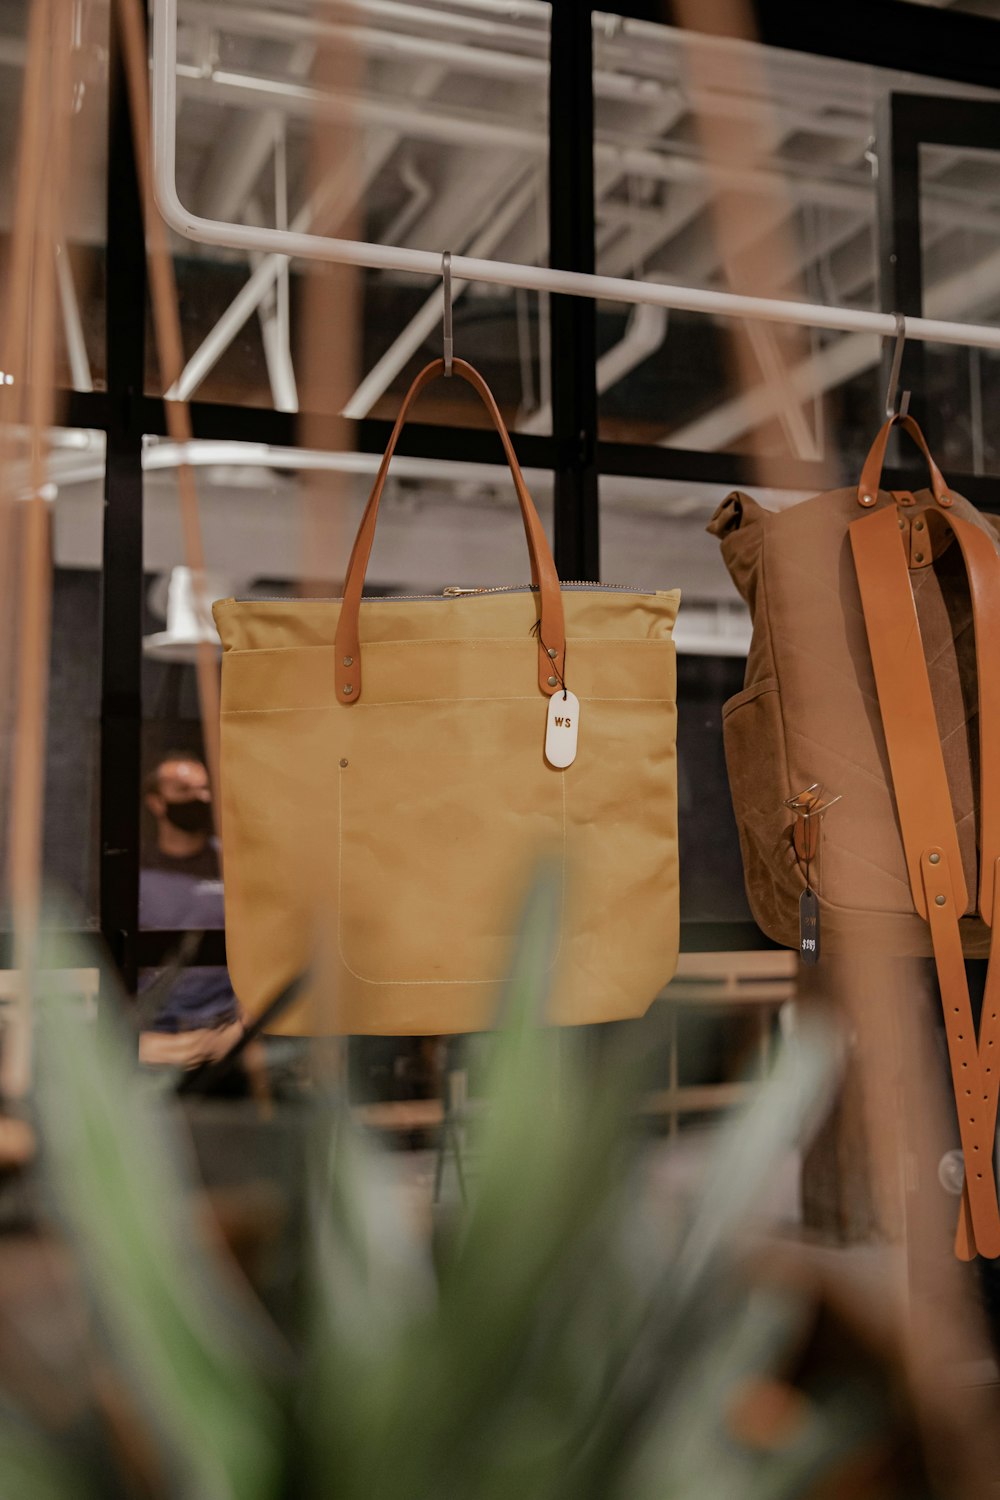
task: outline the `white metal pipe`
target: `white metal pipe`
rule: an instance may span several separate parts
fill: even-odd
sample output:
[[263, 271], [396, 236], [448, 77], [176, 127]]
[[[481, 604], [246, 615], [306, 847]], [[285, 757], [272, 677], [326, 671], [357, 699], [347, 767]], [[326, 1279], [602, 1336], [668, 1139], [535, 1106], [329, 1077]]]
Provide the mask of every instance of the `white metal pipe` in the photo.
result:
[[[248, 279], [187, 363], [174, 387], [167, 394], [168, 399], [187, 400], [208, 374], [275, 283], [288, 263], [288, 256], [279, 254], [268, 254], [259, 260]], [[304, 233], [312, 221], [331, 204], [336, 196], [336, 189], [343, 191], [347, 186], [347, 177], [342, 173], [337, 184], [325, 184], [314, 194], [292, 219], [292, 229], [281, 232]]]
[[[178, 65], [177, 75], [186, 94], [216, 102], [225, 95], [241, 107], [256, 103], [263, 109], [280, 108], [302, 119], [322, 118], [349, 127], [361, 122], [443, 145], [500, 147], [545, 158], [548, 143], [542, 131], [474, 115], [415, 108], [411, 104], [347, 93], [335, 95], [305, 85], [265, 76], [218, 69], [206, 75], [198, 65]], [[744, 192], [781, 190], [788, 198], [847, 209], [856, 208], [866, 195], [865, 185], [849, 180], [827, 181], [789, 160], [785, 175], [776, 170], [721, 170], [715, 174], [718, 183]], [[666, 182], [701, 182], [705, 173], [695, 148], [682, 149], [676, 142], [670, 152], [628, 145], [598, 138], [594, 145], [594, 163], [607, 163], [622, 172]]]
[[[225, 223], [191, 213], [179, 200], [176, 184], [176, 0], [154, 0], [153, 105], [154, 185], [161, 213], [173, 230], [194, 241], [220, 247], [253, 250], [357, 266], [434, 276], [440, 275], [441, 254], [328, 237]], [[889, 337], [896, 333], [894, 315], [799, 302], [515, 264], [453, 255], [452, 268], [455, 279], [634, 304], [647, 304], [686, 311]], [[966, 324], [910, 316], [906, 320], [907, 337], [926, 342], [1000, 349], [1000, 327]]]
[[[346, 4], [333, 3], [329, 8], [352, 18], [358, 13], [381, 17], [386, 20], [486, 37], [494, 40], [505, 37], [522, 43], [534, 35], [548, 45], [550, 12], [548, 4], [526, 4], [508, 5], [488, 3], [467, 5], [466, 10], [477, 9], [486, 14], [508, 18], [499, 21], [438, 9], [390, 0], [347, 0]], [[536, 20], [541, 23], [534, 33], [523, 25], [512, 25], [510, 21], [522, 21], [526, 19]]]
[[[273, 283], [288, 269], [288, 257], [269, 253], [254, 264], [252, 275], [188, 362], [178, 381], [168, 394], [168, 399], [189, 399], [270, 290]], [[350, 163], [317, 188], [291, 221], [291, 229], [305, 234], [316, 219], [324, 217], [335, 206], [342, 214], [364, 189], [392, 153], [398, 138], [392, 132], [376, 131], [365, 135], [360, 170], [355, 171]], [[414, 94], [418, 99], [425, 90], [433, 87], [439, 75], [437, 69], [426, 69], [414, 87]]]
[[[550, 71], [546, 57], [446, 41], [441, 39], [333, 22], [324, 22], [306, 15], [233, 6], [213, 0], [187, 0], [184, 15], [202, 18], [231, 34], [259, 38], [289, 39], [302, 36], [313, 41], [352, 45], [365, 55], [432, 62], [472, 75], [537, 83], [546, 90]], [[629, 102], [657, 101], [672, 84], [627, 74], [595, 70], [593, 80], [595, 96]], [[836, 133], [844, 135], [846, 127], [839, 123]]]

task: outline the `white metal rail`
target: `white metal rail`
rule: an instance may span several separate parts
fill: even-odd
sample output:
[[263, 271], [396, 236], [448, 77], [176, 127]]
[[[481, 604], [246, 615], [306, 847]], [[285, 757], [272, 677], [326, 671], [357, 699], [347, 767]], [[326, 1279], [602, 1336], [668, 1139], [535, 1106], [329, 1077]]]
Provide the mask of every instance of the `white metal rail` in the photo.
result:
[[[216, 220], [194, 214], [180, 202], [176, 180], [177, 78], [177, 0], [153, 0], [152, 134], [154, 191], [163, 218], [178, 234], [195, 241], [220, 247], [326, 261], [360, 267], [440, 276], [443, 259], [436, 253]], [[820, 304], [767, 298], [632, 279], [578, 273], [458, 255], [451, 256], [453, 279], [702, 313], [886, 337], [899, 333], [895, 316]], [[1000, 349], [1000, 327], [915, 317], [905, 318], [905, 337], [925, 342]]]

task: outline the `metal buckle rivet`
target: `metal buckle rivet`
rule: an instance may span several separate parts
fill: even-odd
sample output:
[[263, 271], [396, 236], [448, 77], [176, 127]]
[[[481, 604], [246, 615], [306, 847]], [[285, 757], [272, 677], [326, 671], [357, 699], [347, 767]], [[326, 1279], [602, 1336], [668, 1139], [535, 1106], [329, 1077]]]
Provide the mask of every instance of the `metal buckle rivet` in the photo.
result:
[[343, 693], [346, 695], [350, 695], [353, 691], [353, 684], [346, 684], [343, 688]]
[[547, 653], [550, 658], [555, 659], [558, 654], [556, 648], [548, 648]]
[[553, 676], [549, 676], [547, 680], [549, 686], [556, 686], [558, 682], [557, 677]]
[[924, 529], [924, 523], [922, 520], [918, 520], [914, 523], [915, 525], [915, 529], [919, 531]]
[[935, 897], [935, 903], [939, 906], [943, 906], [946, 902], [946, 897], [942, 894]]
[[345, 667], [349, 667], [353, 665], [353, 657], [348, 656], [343, 659], [343, 664]]
[[939, 863], [941, 858], [940, 854], [936, 852], [929, 854], [929, 862], [935, 865]]
[[347, 759], [340, 759], [340, 768], [347, 768], [349, 763]]
[[924, 554], [919, 552], [915, 554], [915, 561], [918, 563], [922, 563], [924, 559]]

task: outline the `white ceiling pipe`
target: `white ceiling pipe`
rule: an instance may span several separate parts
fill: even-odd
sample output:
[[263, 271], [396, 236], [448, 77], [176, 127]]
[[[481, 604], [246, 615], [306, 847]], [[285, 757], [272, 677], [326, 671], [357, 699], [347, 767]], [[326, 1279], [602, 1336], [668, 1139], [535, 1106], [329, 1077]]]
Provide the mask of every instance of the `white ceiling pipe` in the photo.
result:
[[[221, 137], [200, 185], [198, 197], [204, 211], [220, 219], [235, 219], [254, 188], [271, 155], [274, 143], [285, 126], [283, 112], [276, 109], [254, 114], [243, 114]], [[286, 66], [295, 77], [303, 77], [309, 73], [316, 46], [300, 42], [292, 48]]]
[[[288, 263], [289, 257], [272, 253], [259, 259], [249, 278], [185, 366], [178, 380], [167, 394], [167, 399], [188, 400], [207, 376], [275, 283]], [[358, 191], [354, 172], [346, 169], [335, 175], [335, 179], [319, 188], [292, 219], [287, 233], [303, 233], [334, 204], [347, 203], [349, 193]], [[394, 143], [383, 140], [382, 144], [390, 152]], [[369, 139], [368, 146], [378, 145]]]
[[[202, 18], [227, 33], [260, 39], [306, 37], [318, 44], [333, 43], [350, 45], [366, 56], [434, 62], [464, 74], [518, 82], [536, 82], [547, 92], [550, 68], [546, 57], [444, 41], [437, 37], [426, 37], [322, 21], [281, 11], [268, 12], [204, 0], [187, 0], [184, 6], [185, 20]], [[660, 99], [666, 87], [658, 81], [595, 69], [593, 76], [594, 97], [630, 102]]]
[[[178, 381], [168, 394], [168, 399], [189, 399], [281, 275], [287, 272], [289, 257], [269, 253], [255, 265], [251, 277], [189, 360]], [[398, 139], [392, 132], [367, 133], [362, 145], [360, 165], [356, 169], [349, 163], [328, 182], [317, 189], [291, 222], [290, 229], [295, 232], [306, 232], [334, 206], [343, 214], [367, 187], [391, 155]], [[433, 89], [441, 74], [438, 69], [424, 69], [412, 89], [418, 99]]]
[[[551, 16], [551, 6], [548, 0], [458, 0], [463, 11], [474, 11], [519, 22], [530, 20], [548, 29]], [[377, 8], [368, 0], [349, 0], [350, 5], [356, 5], [361, 11]], [[405, 8], [408, 14], [415, 12], [418, 7], [407, 4]], [[466, 18], [455, 12], [455, 19], [462, 23]], [[421, 7], [421, 14], [426, 16], [427, 10]], [[328, 3], [336, 4], [338, 0], [328, 0]], [[443, 12], [447, 13], [447, 7], [442, 7]]]
[[[243, 468], [305, 472], [326, 472], [374, 477], [382, 460], [382, 454], [280, 448], [262, 444], [216, 440], [195, 440], [187, 444], [176, 444], [166, 439], [144, 444], [142, 456], [143, 470], [175, 470], [183, 463], [200, 468]], [[488, 464], [424, 458], [395, 454], [390, 473], [397, 478], [438, 483], [482, 485], [510, 483], [510, 472], [505, 463]], [[526, 468], [522, 472], [533, 492], [546, 493], [552, 486], [552, 471]], [[61, 483], [71, 482], [63, 475]]]
[[[154, 182], [159, 209], [174, 230], [195, 241], [230, 248], [254, 249], [371, 268], [437, 276], [440, 270], [440, 254], [341, 239], [223, 223], [192, 214], [178, 199], [176, 181], [176, 0], [154, 0], [153, 136]], [[454, 278], [632, 303], [643, 303], [686, 310], [887, 336], [896, 334], [894, 316], [827, 306], [614, 278], [453, 255], [452, 267]], [[913, 317], [906, 320], [907, 336], [929, 342], [1000, 348], [1000, 328]]]
[[207, 76], [194, 66], [179, 64], [176, 72], [181, 94], [210, 102], [280, 109], [293, 116], [310, 120], [320, 118], [331, 123], [357, 126], [362, 123], [390, 129], [413, 138], [454, 146], [498, 146], [535, 155], [547, 153], [547, 136], [540, 122], [537, 130], [454, 111], [446, 112], [344, 91], [337, 95], [307, 85], [255, 74], [215, 69]]
[[[236, 471], [317, 472], [374, 478], [383, 455], [279, 448], [257, 443], [197, 440], [185, 445], [159, 439], [143, 446], [142, 465], [144, 472], [174, 472], [183, 464], [203, 470]], [[432, 460], [396, 454], [390, 471], [393, 478], [424, 483], [503, 487], [512, 484], [507, 464]], [[104, 456], [65, 452], [49, 465], [52, 480], [61, 494], [73, 487], [104, 478]], [[533, 495], [546, 496], [552, 489], [552, 471], [526, 468], [521, 471]], [[27, 484], [27, 465], [11, 465], [12, 489], [24, 489]]]
[[392, 0], [347, 0], [346, 4], [333, 0], [322, 0], [326, 7], [354, 19], [357, 14], [375, 16], [407, 26], [423, 26], [436, 31], [444, 29], [497, 40], [504, 38], [522, 43], [536, 37], [547, 49], [549, 37], [550, 10], [548, 5], [524, 5], [509, 9], [487, 4], [477, 8], [483, 13], [504, 18], [525, 19], [538, 23], [536, 27], [509, 24], [508, 19], [488, 20], [443, 9], [433, 9]]
[[[175, 76], [184, 95], [219, 104], [226, 101], [242, 107], [280, 108], [293, 116], [355, 126], [361, 123], [392, 129], [409, 138], [465, 148], [496, 146], [537, 157], [548, 157], [548, 133], [467, 113], [415, 108], [410, 104], [345, 93], [338, 96], [307, 86], [263, 76], [216, 69], [207, 76], [196, 66], [178, 65]], [[868, 193], [864, 183], [819, 179], [798, 161], [788, 161], [779, 169], [723, 169], [714, 174], [719, 185], [745, 191], [781, 191], [792, 199], [852, 208]], [[705, 165], [693, 149], [686, 153], [674, 142], [665, 150], [619, 145], [599, 136], [594, 145], [594, 161], [615, 165], [621, 172], [667, 182], [702, 182]]]
[[[487, 147], [496, 146], [540, 157], [548, 154], [546, 133], [473, 115], [414, 108], [411, 104], [352, 94], [332, 95], [306, 85], [258, 75], [217, 70], [208, 75], [194, 65], [178, 65], [177, 74], [183, 93], [218, 103], [224, 94], [238, 107], [253, 103], [308, 119], [317, 115], [344, 124], [363, 122], [437, 144]], [[781, 193], [792, 202], [855, 210], [872, 202], [868, 179], [843, 168], [838, 178], [816, 177], [816, 168], [791, 158], [772, 169], [719, 169], [712, 174], [719, 187], [730, 187], [742, 192]], [[677, 141], [663, 141], [661, 150], [623, 145], [598, 135], [594, 148], [595, 162], [603, 161], [630, 175], [668, 182], [702, 183], [705, 175], [704, 163], [697, 149]], [[952, 189], [937, 204], [931, 196], [932, 209], [958, 223], [957, 215], [967, 215], [968, 227], [997, 229], [997, 216], [977, 207], [975, 190]]]
[[[258, 305], [257, 310], [266, 365], [274, 409], [287, 413], [296, 413], [299, 409], [297, 386], [291, 352], [288, 286], [288, 261], [279, 270], [273, 289], [269, 289]], [[277, 227], [287, 227], [287, 207], [285, 195], [283, 139], [275, 140], [275, 203]], [[259, 201], [253, 196], [243, 210], [246, 222], [260, 223], [261, 218]], [[252, 252], [250, 259], [252, 268], [256, 269], [264, 258], [259, 252]]]
[[[624, 17], [612, 40], [604, 40], [595, 28], [595, 57], [602, 62], [610, 58], [622, 66], [640, 66], [647, 70], [655, 68], [662, 58], [674, 69], [678, 59], [694, 48], [714, 55], [713, 80], [720, 93], [738, 93], [745, 86], [747, 58], [759, 69], [762, 46], [757, 40], [678, 30], [658, 23]], [[866, 108], [869, 114], [886, 87], [913, 87], [912, 74], [845, 64], [842, 60], [766, 46], [764, 50], [771, 92], [796, 99], [807, 99], [823, 108]], [[949, 80], [920, 76], [920, 92], [948, 97], [995, 99], [995, 91], [984, 86], [957, 84]]]

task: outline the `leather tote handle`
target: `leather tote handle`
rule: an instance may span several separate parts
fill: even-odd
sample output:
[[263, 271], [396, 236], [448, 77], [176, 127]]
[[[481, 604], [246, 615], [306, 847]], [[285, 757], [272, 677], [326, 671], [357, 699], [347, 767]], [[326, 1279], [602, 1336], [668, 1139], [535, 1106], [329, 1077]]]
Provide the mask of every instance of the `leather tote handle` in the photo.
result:
[[[532, 582], [539, 594], [538, 681], [541, 692], [549, 697], [565, 676], [565, 627], [559, 579], [544, 530], [522, 475], [505, 423], [488, 385], [475, 367], [457, 357], [452, 364], [453, 374], [465, 380], [480, 396], [500, 437], [514, 483], [524, 525], [530, 559]], [[359, 614], [378, 515], [378, 509], [393, 454], [411, 406], [425, 387], [444, 372], [444, 360], [436, 359], [417, 374], [403, 400], [365, 510], [360, 523], [348, 565], [336, 635], [336, 678], [338, 702], [349, 706], [361, 697], [361, 657], [359, 637]]]
[[1000, 763], [1000, 664], [994, 659], [993, 644], [1000, 629], [1000, 560], [991, 539], [971, 523], [942, 513], [939, 522], [953, 531], [967, 568], [975, 629], [979, 711], [981, 798], [979, 909], [983, 920], [992, 928], [991, 951], [979, 1039], [977, 1045], [959, 928], [967, 896], [947, 776], [903, 540], [892, 509], [852, 522], [850, 534], [913, 900], [918, 912], [928, 921], [939, 982], [966, 1173], [955, 1251], [963, 1259], [1000, 1254], [1000, 1220], [992, 1167], [995, 1124], [1000, 1087], [1000, 910], [997, 862], [1000, 852], [1000, 808], [996, 766]]
[[867, 510], [876, 504], [880, 489], [882, 473], [889, 436], [894, 426], [898, 426], [907, 432], [923, 453], [929, 469], [932, 489], [935, 499], [940, 506], [947, 508], [953, 503], [947, 484], [933, 458], [920, 427], [912, 416], [896, 413], [884, 423], [874, 441], [864, 464], [858, 489], [858, 503]]

